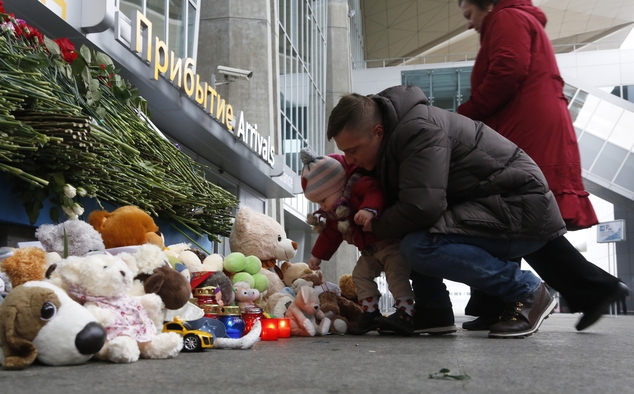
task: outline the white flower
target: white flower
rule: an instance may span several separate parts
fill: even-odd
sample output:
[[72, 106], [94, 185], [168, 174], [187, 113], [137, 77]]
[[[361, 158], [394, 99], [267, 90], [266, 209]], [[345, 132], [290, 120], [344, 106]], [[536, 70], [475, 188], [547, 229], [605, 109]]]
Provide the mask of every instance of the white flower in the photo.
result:
[[87, 191], [86, 189], [82, 187], [78, 187], [76, 190], [78, 195], [82, 197], [86, 196], [87, 195]]
[[78, 216], [73, 209], [70, 208], [65, 206], [62, 206], [62, 210], [64, 211], [66, 215], [70, 220], [74, 220], [78, 219]]
[[74, 213], [78, 216], [82, 215], [84, 212], [84, 208], [78, 203], [74, 203], [72, 209]]
[[11, 22], [5, 22], [1, 24], [0, 25], [0, 30], [4, 31], [5, 32], [9, 31], [13, 33], [16, 30]]
[[69, 184], [67, 184], [63, 186], [63, 188], [64, 194], [69, 198], [74, 198], [76, 195], [76, 188]]

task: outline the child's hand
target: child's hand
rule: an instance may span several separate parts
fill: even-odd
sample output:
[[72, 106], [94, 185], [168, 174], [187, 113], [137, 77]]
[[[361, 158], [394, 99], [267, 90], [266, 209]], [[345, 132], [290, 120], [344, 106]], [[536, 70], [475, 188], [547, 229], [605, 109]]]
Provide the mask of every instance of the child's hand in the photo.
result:
[[354, 217], [354, 222], [358, 225], [364, 226], [370, 222], [371, 222], [375, 215], [371, 212], [367, 210], [362, 209], [357, 212]]
[[308, 263], [310, 269], [315, 270], [319, 270], [320, 268], [321, 259], [311, 256], [311, 257]]

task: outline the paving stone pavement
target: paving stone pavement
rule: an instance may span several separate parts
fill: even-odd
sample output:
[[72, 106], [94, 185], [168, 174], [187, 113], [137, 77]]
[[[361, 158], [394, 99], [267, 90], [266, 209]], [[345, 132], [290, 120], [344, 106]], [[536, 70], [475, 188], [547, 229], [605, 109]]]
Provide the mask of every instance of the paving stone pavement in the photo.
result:
[[[370, 333], [362, 337], [330, 335], [323, 337], [301, 338], [295, 337], [274, 342], [258, 342], [251, 350], [228, 350], [212, 349], [199, 353], [182, 353], [172, 360], [143, 360], [130, 364], [115, 364], [93, 361], [77, 366], [52, 367], [35, 364], [22, 371], [0, 371], [0, 393], [235, 393], [245, 394], [268, 393], [384, 393], [388, 394], [435, 393], [634, 393], [634, 316], [606, 316], [585, 332], [577, 332], [573, 326], [580, 315], [554, 314], [543, 323], [538, 333], [526, 339], [489, 339], [486, 332], [470, 332], [459, 329], [456, 334], [443, 336], [392, 337]], [[469, 380], [446, 380], [430, 379], [429, 375], [444, 368], [449, 369], [451, 374], [471, 376]], [[456, 318], [458, 326], [470, 317], [460, 316]]]

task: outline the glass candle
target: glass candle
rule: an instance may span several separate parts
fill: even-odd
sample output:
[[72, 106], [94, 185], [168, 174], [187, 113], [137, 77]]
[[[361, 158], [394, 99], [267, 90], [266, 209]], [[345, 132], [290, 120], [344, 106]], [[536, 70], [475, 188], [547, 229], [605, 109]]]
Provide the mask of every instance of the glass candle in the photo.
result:
[[243, 334], [245, 328], [245, 324], [241, 316], [240, 309], [238, 306], [226, 306], [221, 308], [221, 313], [218, 319], [223, 322], [226, 328], [226, 333], [229, 338], [240, 338]]
[[204, 304], [199, 306], [201, 307], [199, 308], [203, 309], [204, 313], [204, 317], [218, 319], [220, 315], [220, 307], [216, 304]]
[[289, 338], [291, 335], [290, 319], [288, 318], [279, 318], [278, 321], [278, 334], [279, 338]]
[[265, 319], [261, 320], [262, 326], [261, 340], [265, 341], [273, 341], [278, 340], [279, 335], [278, 328], [278, 320], [273, 318], [268, 318], [270, 319]]
[[252, 328], [256, 321], [261, 320], [263, 316], [263, 312], [262, 308], [256, 307], [250, 307], [242, 310], [242, 317], [245, 323], [245, 329], [243, 335], [246, 335]]
[[218, 304], [215, 297], [215, 293], [216, 287], [212, 286], [208, 286], [206, 287], [196, 288], [192, 290], [194, 296], [197, 300], [198, 307], [199, 305], [202, 309], [203, 305], [212, 304]]

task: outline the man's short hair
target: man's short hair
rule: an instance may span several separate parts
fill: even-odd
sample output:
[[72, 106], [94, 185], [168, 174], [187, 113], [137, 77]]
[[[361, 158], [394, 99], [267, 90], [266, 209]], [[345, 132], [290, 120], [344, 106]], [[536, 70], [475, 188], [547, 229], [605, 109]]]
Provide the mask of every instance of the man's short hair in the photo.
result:
[[328, 141], [339, 134], [339, 132], [345, 128], [352, 129], [359, 131], [363, 129], [365, 125], [374, 124], [381, 124], [381, 115], [377, 103], [370, 98], [356, 93], [343, 96], [338, 103], [333, 109], [328, 121], [327, 134]]

